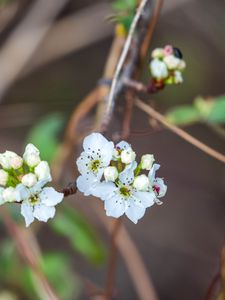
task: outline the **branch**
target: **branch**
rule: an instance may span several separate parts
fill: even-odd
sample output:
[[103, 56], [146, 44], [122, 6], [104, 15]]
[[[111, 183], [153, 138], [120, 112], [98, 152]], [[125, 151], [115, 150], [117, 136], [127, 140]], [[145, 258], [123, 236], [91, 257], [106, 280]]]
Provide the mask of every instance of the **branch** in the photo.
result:
[[135, 103], [137, 107], [146, 113], [150, 116], [155, 119], [161, 123], [170, 130], [188, 142], [196, 147], [210, 156], [224, 163], [225, 163], [225, 156], [207, 145], [201, 142], [197, 139], [180, 128], [168, 122], [164, 116], [142, 101], [138, 99], [136, 99]]

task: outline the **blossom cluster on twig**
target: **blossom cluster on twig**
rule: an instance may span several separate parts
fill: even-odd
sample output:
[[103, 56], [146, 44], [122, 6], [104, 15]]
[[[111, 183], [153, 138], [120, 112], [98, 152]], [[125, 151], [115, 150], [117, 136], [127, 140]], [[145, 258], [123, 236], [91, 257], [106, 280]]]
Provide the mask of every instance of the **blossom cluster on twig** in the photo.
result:
[[154, 163], [154, 157], [151, 153], [143, 155], [139, 164], [136, 162], [136, 154], [128, 142], [122, 141], [115, 145], [112, 141], [108, 141], [101, 133], [92, 133], [83, 140], [83, 151], [77, 161], [77, 165], [78, 169], [81, 174], [77, 180], [77, 187], [85, 196], [92, 195], [99, 198], [104, 201], [104, 207], [106, 211], [106, 215], [111, 217], [118, 218], [125, 214], [130, 220], [136, 224], [140, 218], [144, 216], [146, 208], [150, 207], [155, 203], [162, 204], [159, 198], [163, 197], [167, 191], [167, 187], [164, 183], [164, 179], [156, 177], [156, 172], [161, 166]]
[[29, 226], [33, 222], [35, 218], [46, 223], [49, 218], [53, 218], [55, 214], [55, 206], [63, 200], [64, 194], [57, 192], [53, 187], [46, 187], [46, 184], [52, 180], [48, 163], [45, 161], [41, 161], [39, 150], [32, 144], [28, 144], [22, 157], [11, 151], [7, 151], [0, 154], [0, 164], [2, 168], [0, 171], [0, 205], [9, 202], [16, 202], [21, 204], [21, 213], [25, 219], [26, 226]]
[[152, 59], [150, 62], [150, 71], [152, 76], [155, 81], [160, 83], [164, 85], [173, 84], [178, 84], [183, 82], [182, 72], [183, 72], [186, 67], [186, 63], [185, 62], [182, 58], [183, 56], [181, 52], [178, 48], [173, 47], [170, 45], [168, 45], [163, 48], [157, 48], [152, 51]]

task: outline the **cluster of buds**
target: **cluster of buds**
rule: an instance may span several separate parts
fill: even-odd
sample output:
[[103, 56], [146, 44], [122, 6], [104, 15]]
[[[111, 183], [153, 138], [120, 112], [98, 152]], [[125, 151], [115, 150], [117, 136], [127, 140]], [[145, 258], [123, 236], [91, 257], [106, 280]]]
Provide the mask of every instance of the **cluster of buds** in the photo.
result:
[[7, 151], [0, 154], [0, 164], [2, 168], [0, 171], [0, 205], [9, 202], [16, 202], [21, 204], [21, 214], [25, 217], [26, 226], [28, 226], [37, 218], [38, 220], [46, 222], [47, 220], [55, 215], [55, 205], [62, 201], [64, 195], [56, 191], [51, 187], [46, 187], [46, 184], [52, 180], [48, 163], [41, 160], [39, 151], [33, 144], [28, 144], [22, 157], [11, 151]]
[[151, 207], [154, 203], [163, 204], [159, 199], [165, 195], [167, 188], [162, 178], [156, 177], [156, 171], [159, 169], [160, 165], [154, 163], [155, 160], [153, 154], [146, 154], [142, 156], [140, 163], [136, 162], [136, 154], [129, 143], [122, 141], [116, 145], [111, 141], [108, 141], [104, 136], [99, 133], [92, 133], [84, 139], [83, 146], [84, 150], [77, 160], [78, 169], [81, 174], [77, 180], [77, 187], [85, 196], [92, 195], [99, 198], [104, 201], [104, 206], [107, 216], [111, 216], [117, 218], [125, 214], [129, 219], [135, 223], [144, 216], [147, 207]]
[[170, 84], [178, 84], [183, 82], [183, 80], [182, 73], [186, 66], [186, 65], [185, 61], [181, 58], [183, 57], [181, 51], [177, 48], [168, 45], [163, 48], [156, 48], [152, 53], [152, 59], [150, 63], [150, 71], [155, 83], [162, 86]]

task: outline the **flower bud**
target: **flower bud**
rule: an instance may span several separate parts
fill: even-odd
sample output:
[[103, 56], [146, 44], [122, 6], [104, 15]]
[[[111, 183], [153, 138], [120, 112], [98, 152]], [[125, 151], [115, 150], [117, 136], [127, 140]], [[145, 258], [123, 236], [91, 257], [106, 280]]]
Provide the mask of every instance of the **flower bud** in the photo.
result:
[[29, 173], [23, 176], [21, 181], [25, 186], [30, 187], [34, 186], [37, 182], [37, 180], [36, 176], [32, 173]]
[[184, 82], [183, 81], [182, 73], [179, 71], [175, 71], [174, 74], [174, 83], [177, 84]]
[[138, 176], [134, 179], [133, 186], [139, 191], [147, 191], [147, 190], [149, 186], [149, 180], [147, 176], [143, 174]]
[[31, 167], [35, 167], [41, 162], [40, 155], [40, 151], [32, 144], [28, 144], [25, 149], [25, 151], [23, 157], [27, 164]]
[[162, 48], [157, 48], [153, 50], [152, 53], [152, 58], [162, 58], [164, 56], [164, 52]]
[[133, 162], [134, 161], [136, 157], [136, 153], [130, 148], [129, 149], [123, 150], [121, 153], [121, 159], [122, 163], [129, 164]]
[[186, 68], [186, 64], [184, 60], [180, 60], [178, 67], [178, 69], [182, 71], [183, 70]]
[[0, 185], [5, 186], [7, 184], [8, 178], [9, 176], [7, 172], [1, 169], [0, 172]]
[[52, 179], [50, 172], [50, 169], [48, 163], [45, 161], [41, 161], [35, 169], [34, 171], [38, 178], [38, 180], [44, 180], [51, 181]]
[[21, 168], [23, 164], [23, 159], [19, 156], [18, 155], [16, 156], [11, 158], [10, 162], [10, 166], [14, 169], [16, 170], [17, 169]]
[[173, 50], [174, 51], [172, 46], [170, 45], [166, 45], [168, 46], [165, 46], [163, 50], [163, 54], [166, 56], [173, 54]]
[[112, 158], [114, 161], [117, 161], [120, 155], [119, 156], [119, 151], [117, 149], [113, 149]]
[[168, 70], [166, 64], [162, 61], [161, 61], [158, 59], [153, 59], [150, 64], [150, 70], [153, 77], [160, 80], [161, 79], [163, 79], [167, 77], [168, 75]]
[[151, 154], [146, 154], [142, 156], [141, 161], [141, 168], [145, 170], [150, 170], [154, 161], [155, 161], [154, 156]]
[[17, 155], [17, 154], [11, 151], [5, 151], [4, 153], [0, 154], [0, 163], [4, 169], [11, 169], [11, 160], [19, 155]]
[[20, 197], [19, 193], [16, 189], [12, 187], [9, 187], [5, 189], [4, 190], [2, 194], [2, 196], [5, 202], [11, 202], [20, 201]]
[[169, 55], [165, 57], [164, 60], [164, 61], [167, 66], [169, 70], [174, 69], [178, 68], [178, 67], [180, 63], [180, 59], [176, 57], [173, 55]]
[[115, 181], [118, 176], [118, 172], [117, 168], [113, 166], [108, 166], [110, 167], [105, 168], [104, 172], [104, 176], [106, 181]]

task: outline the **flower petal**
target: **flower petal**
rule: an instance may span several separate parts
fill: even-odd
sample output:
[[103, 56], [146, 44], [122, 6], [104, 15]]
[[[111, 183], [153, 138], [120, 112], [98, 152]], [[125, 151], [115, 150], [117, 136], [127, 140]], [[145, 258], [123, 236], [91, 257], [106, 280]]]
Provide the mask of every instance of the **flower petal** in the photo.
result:
[[137, 162], [135, 160], [134, 162], [126, 166], [126, 168], [120, 173], [119, 178], [120, 182], [125, 185], [129, 185], [133, 182], [134, 178], [134, 170], [135, 170], [137, 166]]
[[92, 195], [96, 197], [101, 198], [103, 201], [108, 198], [112, 195], [113, 197], [113, 193], [117, 190], [117, 188], [113, 182], [103, 182], [96, 185], [92, 192]]
[[146, 210], [144, 206], [139, 204], [135, 199], [131, 198], [130, 199], [128, 203], [127, 202], [128, 206], [125, 213], [128, 218], [134, 223], [137, 224], [138, 220], [144, 216]]
[[55, 214], [55, 207], [53, 206], [47, 206], [43, 204], [38, 204], [34, 206], [34, 209], [33, 216], [39, 220], [40, 221], [47, 222], [49, 218], [53, 218]]
[[163, 179], [161, 178], [156, 178], [156, 180], [154, 182], [154, 186], [155, 186], [159, 187], [159, 194], [156, 196], [160, 198], [161, 197], [165, 196], [165, 195], [167, 191], [167, 186], [165, 184]]
[[83, 151], [78, 159], [77, 159], [76, 163], [79, 171], [82, 175], [87, 173], [89, 170], [90, 158], [88, 158], [88, 154], [84, 152]]
[[88, 196], [92, 194], [97, 184], [99, 184], [99, 181], [97, 177], [92, 174], [91, 174], [84, 176], [82, 175], [78, 177], [76, 182], [77, 184], [77, 188], [78, 188], [80, 192], [84, 193], [85, 196]]
[[21, 205], [21, 213], [25, 219], [26, 227], [28, 227], [34, 220], [33, 212], [33, 208], [30, 204], [23, 202]]
[[48, 183], [48, 180], [42, 179], [44, 180], [39, 180], [34, 186], [30, 188], [30, 190], [32, 194], [36, 194], [41, 192], [43, 187]]
[[145, 208], [150, 207], [156, 202], [154, 202], [155, 196], [154, 192], [143, 192], [139, 191], [134, 193], [134, 197], [136, 198], [138, 203], [144, 206]]
[[160, 165], [158, 164], [153, 164], [153, 165], [148, 175], [150, 183], [150, 184], [154, 184], [153, 183], [155, 179], [155, 176], [156, 172], [160, 167]]
[[123, 215], [126, 209], [126, 205], [124, 200], [118, 195], [115, 195], [115, 196], [107, 198], [104, 203], [104, 207], [106, 211], [106, 215], [108, 216], [112, 216], [113, 217], [118, 218]]
[[92, 151], [96, 152], [100, 152], [103, 147], [104, 147], [106, 143], [110, 143], [109, 142], [102, 134], [98, 133], [93, 133], [85, 137], [85, 138], [83, 142], [83, 147], [85, 151], [91, 153]]
[[39, 197], [41, 201], [41, 203], [45, 204], [47, 206], [54, 206], [61, 202], [63, 199], [65, 194], [57, 192], [54, 188], [50, 187], [45, 187], [41, 193], [40, 192]]
[[116, 148], [120, 149], [121, 150], [125, 150], [131, 148], [131, 145], [125, 141], [123, 141], [119, 142], [117, 145], [116, 143]]

